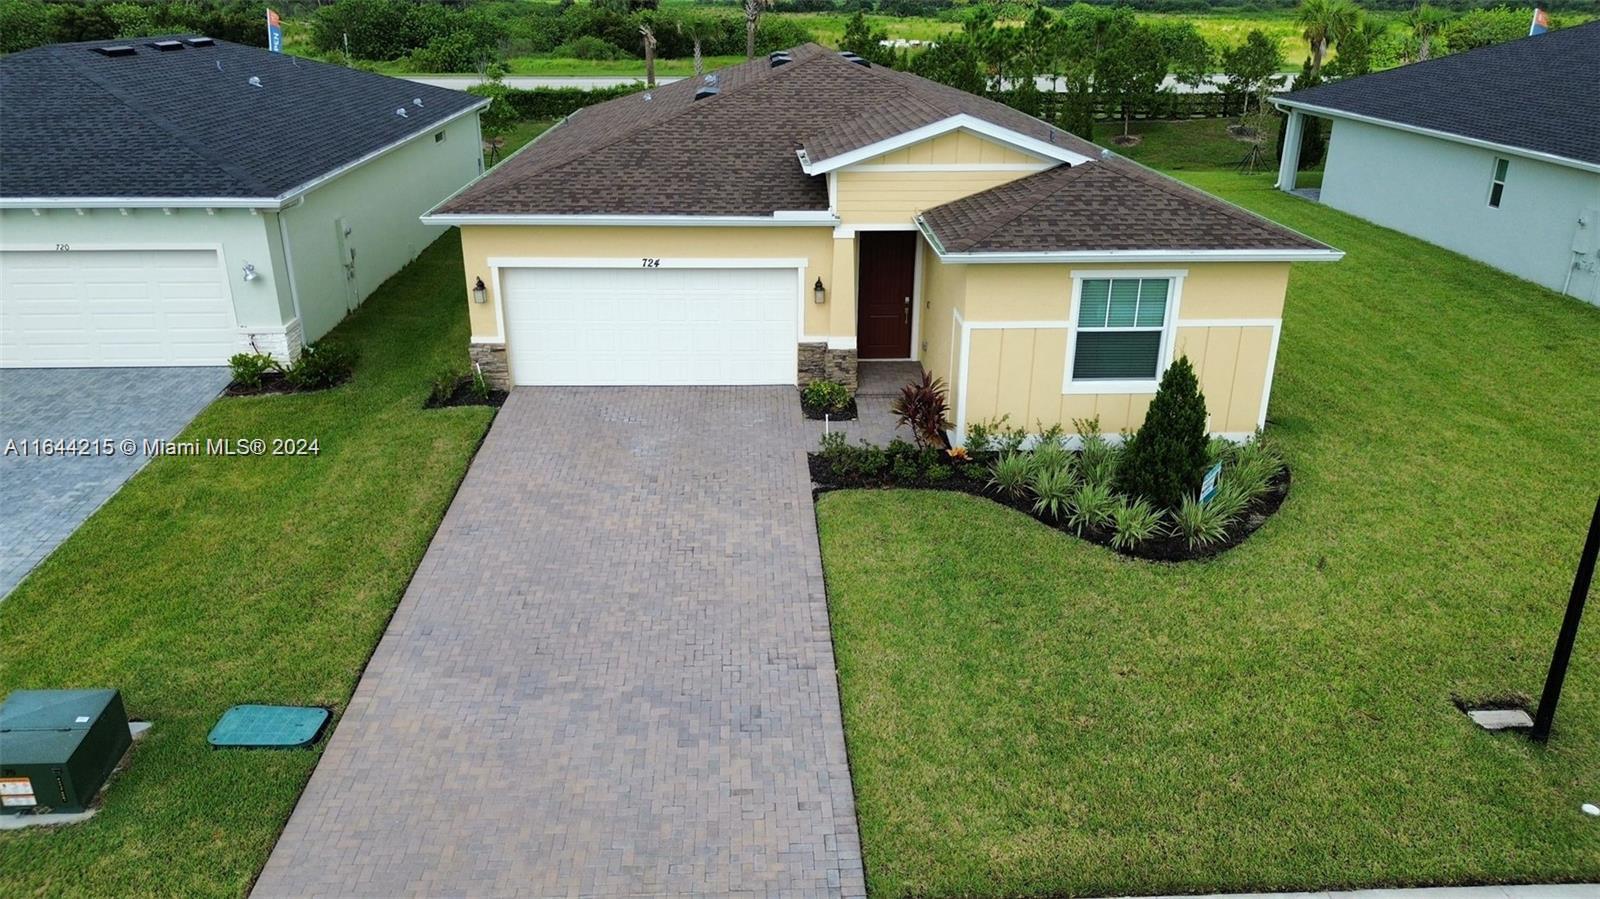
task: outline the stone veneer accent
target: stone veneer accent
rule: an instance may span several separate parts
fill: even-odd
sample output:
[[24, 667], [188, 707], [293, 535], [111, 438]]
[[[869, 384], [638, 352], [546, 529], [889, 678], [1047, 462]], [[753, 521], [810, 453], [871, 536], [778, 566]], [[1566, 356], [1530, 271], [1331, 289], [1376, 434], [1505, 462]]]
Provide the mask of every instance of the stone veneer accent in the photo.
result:
[[823, 379], [833, 380], [845, 386], [853, 392], [857, 389], [857, 352], [853, 349], [829, 349], [826, 343], [799, 343], [798, 348], [798, 385], [803, 387], [813, 381]]
[[240, 335], [241, 351], [267, 354], [282, 363], [292, 363], [298, 356], [305, 343], [301, 321], [297, 317], [280, 329], [243, 330]]
[[473, 363], [480, 367], [486, 381], [492, 389], [509, 390], [511, 386], [509, 379], [509, 371], [506, 356], [506, 349], [505, 345], [472, 343], [469, 347], [470, 358]]

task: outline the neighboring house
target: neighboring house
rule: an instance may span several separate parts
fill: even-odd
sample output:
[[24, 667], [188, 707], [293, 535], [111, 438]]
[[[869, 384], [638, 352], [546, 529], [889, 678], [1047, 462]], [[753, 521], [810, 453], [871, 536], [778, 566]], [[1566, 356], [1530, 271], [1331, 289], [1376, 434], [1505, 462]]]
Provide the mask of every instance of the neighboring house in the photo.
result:
[[461, 227], [475, 360], [497, 381], [519, 384], [795, 384], [826, 376], [854, 386], [858, 360], [916, 359], [950, 384], [957, 439], [969, 423], [1003, 415], [1030, 427], [1097, 415], [1108, 433], [1139, 425], [1165, 365], [1182, 352], [1198, 366], [1215, 433], [1249, 435], [1264, 419], [1290, 262], [1338, 259], [1339, 252], [1127, 161], [1007, 106], [811, 45], [582, 110], [423, 218]]
[[1332, 127], [1319, 200], [1330, 206], [1450, 249], [1544, 286], [1593, 303], [1600, 303], [1600, 21], [1295, 92], [1272, 101], [1290, 112], [1278, 187], [1293, 191], [1300, 143], [1306, 115], [1331, 119]]
[[477, 111], [485, 102], [470, 95], [204, 38], [175, 37], [60, 45], [19, 52], [0, 60], [0, 365], [18, 367], [217, 365], [250, 346], [285, 359], [332, 328], [380, 284], [423, 250], [444, 229], [418, 222], [418, 215], [482, 171]]

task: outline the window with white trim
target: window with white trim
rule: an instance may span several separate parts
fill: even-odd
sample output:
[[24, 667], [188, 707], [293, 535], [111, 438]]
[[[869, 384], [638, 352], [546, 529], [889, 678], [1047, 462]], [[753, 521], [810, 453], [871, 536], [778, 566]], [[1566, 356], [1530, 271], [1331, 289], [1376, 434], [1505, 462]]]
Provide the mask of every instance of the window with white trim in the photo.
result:
[[1091, 386], [1097, 383], [1156, 382], [1163, 366], [1175, 279], [1168, 277], [1113, 277], [1109, 278], [1084, 278], [1079, 282], [1069, 381], [1074, 384]]
[[1504, 158], [1496, 157], [1494, 163], [1491, 185], [1488, 202], [1489, 208], [1500, 208], [1510, 161]]

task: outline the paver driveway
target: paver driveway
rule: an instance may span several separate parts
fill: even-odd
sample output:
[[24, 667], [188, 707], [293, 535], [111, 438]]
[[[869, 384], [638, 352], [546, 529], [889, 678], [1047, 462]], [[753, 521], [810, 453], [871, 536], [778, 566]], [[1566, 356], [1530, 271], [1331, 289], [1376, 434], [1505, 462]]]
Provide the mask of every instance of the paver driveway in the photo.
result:
[[256, 888], [257, 896], [332, 894], [395, 895], [861, 895], [864, 889], [804, 448], [811, 439], [792, 388], [521, 388], [513, 392], [469, 471]]
[[[228, 368], [0, 369], [0, 449], [15, 440], [20, 449], [0, 456], [0, 598], [4, 596], [122, 486], [149, 459], [140, 448], [125, 453], [121, 441], [166, 440], [173, 437], [226, 386], [231, 377]], [[111, 438], [115, 453], [90, 455], [36, 454], [30, 441], [98, 440]]]

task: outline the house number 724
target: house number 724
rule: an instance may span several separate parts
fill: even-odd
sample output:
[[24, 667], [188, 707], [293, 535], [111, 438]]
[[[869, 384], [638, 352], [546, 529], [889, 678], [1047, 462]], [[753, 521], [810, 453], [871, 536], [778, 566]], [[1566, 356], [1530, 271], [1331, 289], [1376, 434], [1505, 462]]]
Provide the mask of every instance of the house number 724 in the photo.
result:
[[645, 257], [646, 258], [642, 258], [642, 267], [649, 268], [656, 268], [661, 266], [661, 259]]

